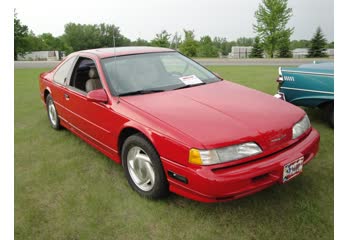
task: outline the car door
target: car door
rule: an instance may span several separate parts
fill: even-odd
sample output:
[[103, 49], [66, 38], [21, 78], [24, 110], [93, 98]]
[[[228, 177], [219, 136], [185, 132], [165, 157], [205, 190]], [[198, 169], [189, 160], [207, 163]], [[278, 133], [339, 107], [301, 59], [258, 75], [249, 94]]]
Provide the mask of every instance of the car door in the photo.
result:
[[75, 62], [77, 58], [73, 56], [62, 63], [55, 72], [53, 76], [53, 79], [52, 84], [50, 87], [52, 97], [54, 101], [57, 112], [61, 120], [67, 123], [70, 115], [69, 111], [66, 107], [65, 105], [66, 101], [65, 98], [65, 94], [67, 90], [66, 83], [67, 79], [69, 79]]
[[89, 140], [111, 154], [117, 154], [117, 139], [113, 128], [119, 125], [121, 121], [111, 108], [110, 103], [101, 103], [91, 102], [87, 100], [87, 92], [85, 88], [86, 82], [90, 79], [89, 74], [90, 69], [95, 68], [97, 72], [97, 76], [95, 76], [100, 82], [100, 88], [105, 88], [99, 78], [100, 75], [96, 67], [95, 61], [88, 57], [80, 56], [76, 63], [70, 78], [67, 84], [66, 92], [64, 93], [65, 99], [65, 107], [70, 110], [70, 115], [68, 119], [71, 129]]

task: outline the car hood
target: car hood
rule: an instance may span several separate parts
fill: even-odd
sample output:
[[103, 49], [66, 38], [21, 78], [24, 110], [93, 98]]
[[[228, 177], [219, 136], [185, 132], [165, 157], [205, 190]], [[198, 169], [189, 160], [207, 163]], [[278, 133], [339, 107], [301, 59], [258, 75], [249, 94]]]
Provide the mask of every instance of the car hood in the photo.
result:
[[293, 125], [302, 118], [305, 114], [303, 110], [290, 104], [264, 93], [233, 83], [224, 80], [219, 82], [177, 90], [163, 92], [157, 93], [123, 97], [123, 100], [160, 120], [195, 139], [199, 142], [207, 149], [227, 146], [233, 144], [251, 141], [257, 142], [264, 149], [276, 150], [291, 143], [292, 131]]

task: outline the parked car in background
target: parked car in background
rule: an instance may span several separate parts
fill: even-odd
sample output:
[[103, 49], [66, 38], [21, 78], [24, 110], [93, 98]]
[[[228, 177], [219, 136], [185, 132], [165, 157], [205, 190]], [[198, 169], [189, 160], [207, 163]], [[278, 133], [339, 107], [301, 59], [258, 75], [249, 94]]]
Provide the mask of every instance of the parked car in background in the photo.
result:
[[47, 110], [49, 122], [54, 130], [63, 126], [118, 163], [122, 164], [126, 176], [131, 187], [142, 196], [154, 199], [165, 196], [170, 191], [195, 200], [206, 202], [225, 201], [242, 197], [259, 191], [277, 183], [285, 183], [297, 176], [303, 171], [303, 166], [311, 161], [318, 151], [320, 135], [312, 126], [304, 110], [266, 94], [222, 79], [194, 61], [171, 49], [146, 47], [123, 47], [80, 51], [70, 55], [54, 69], [40, 75], [40, 96]]
[[314, 107], [318, 107], [324, 110], [328, 121], [333, 128], [334, 124], [334, 62], [326, 62], [320, 63], [314, 62], [314, 64], [305, 64], [295, 68], [287, 67], [279, 68], [279, 77], [277, 78], [278, 86], [278, 93], [274, 96], [299, 106]]

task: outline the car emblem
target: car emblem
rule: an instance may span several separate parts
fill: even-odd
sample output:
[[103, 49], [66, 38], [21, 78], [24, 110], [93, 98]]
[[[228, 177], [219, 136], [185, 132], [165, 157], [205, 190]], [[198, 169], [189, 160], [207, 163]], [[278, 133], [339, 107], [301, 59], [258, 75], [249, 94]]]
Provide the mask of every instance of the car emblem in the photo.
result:
[[294, 77], [292, 76], [283, 76], [284, 81], [295, 81]]
[[279, 137], [271, 140], [271, 142], [276, 142], [281, 140], [286, 137], [286, 134], [284, 134]]

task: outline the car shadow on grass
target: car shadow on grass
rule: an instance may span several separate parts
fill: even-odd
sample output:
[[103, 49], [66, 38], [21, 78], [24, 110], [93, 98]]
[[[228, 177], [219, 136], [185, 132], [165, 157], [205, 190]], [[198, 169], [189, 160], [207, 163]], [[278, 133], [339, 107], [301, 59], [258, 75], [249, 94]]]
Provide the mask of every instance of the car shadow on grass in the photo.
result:
[[327, 115], [324, 109], [319, 108], [303, 107], [301, 108], [306, 112], [309, 117], [311, 124], [316, 123], [314, 124], [319, 124], [329, 128], [331, 128], [331, 127], [327, 119]]

